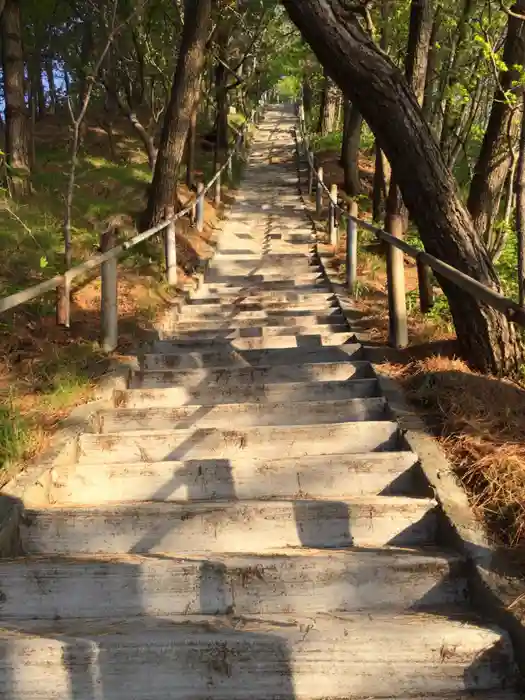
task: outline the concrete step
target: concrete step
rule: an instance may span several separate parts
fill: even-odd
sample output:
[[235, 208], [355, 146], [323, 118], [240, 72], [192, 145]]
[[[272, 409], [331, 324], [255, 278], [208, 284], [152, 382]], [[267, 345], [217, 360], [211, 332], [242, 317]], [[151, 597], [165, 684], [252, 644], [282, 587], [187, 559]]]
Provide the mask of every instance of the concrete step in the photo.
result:
[[371, 421], [386, 420], [390, 418], [385, 398], [381, 397], [339, 401], [280, 403], [273, 402], [221, 404], [214, 406], [193, 405], [171, 408], [128, 409], [122, 408], [102, 411], [97, 414], [96, 426], [101, 433], [115, 433], [125, 431], [150, 430], [167, 430], [183, 428], [238, 428], [258, 426], [301, 425], [311, 425], [327, 423], [343, 423], [357, 421]]
[[237, 350], [262, 350], [267, 349], [306, 348], [310, 349], [329, 346], [330, 347], [356, 343], [358, 336], [352, 331], [336, 333], [321, 331], [320, 333], [271, 336], [227, 338], [223, 337], [205, 337], [195, 338], [178, 336], [177, 338], [165, 339], [154, 342], [152, 351], [162, 353], [173, 353], [178, 351], [187, 352], [198, 350], [215, 348], [221, 345]]
[[516, 678], [512, 647], [508, 635], [498, 629], [422, 613], [401, 615], [374, 615], [342, 614], [336, 618], [324, 616], [302, 617], [267, 616], [256, 619], [181, 616], [164, 620], [145, 620], [110, 618], [106, 620], [19, 622], [12, 631], [4, 631], [0, 639], [0, 684], [9, 700], [92, 700], [97, 697], [106, 700], [258, 700], [268, 698], [308, 700], [381, 698], [455, 700], [475, 691], [508, 689]]
[[193, 296], [197, 298], [211, 294], [227, 295], [236, 294], [263, 294], [294, 293], [298, 295], [311, 294], [317, 292], [328, 294], [333, 298], [334, 294], [329, 284], [323, 275], [311, 275], [306, 279], [289, 278], [275, 277], [271, 279], [265, 279], [259, 275], [248, 276], [229, 276], [222, 279], [216, 275], [215, 279], [206, 279]]
[[203, 459], [149, 463], [100, 463], [95, 466], [91, 463], [58, 466], [53, 471], [50, 487], [50, 502], [65, 504], [106, 503], [138, 501], [200, 501], [233, 499], [246, 500], [271, 499], [338, 498], [342, 495], [359, 497], [371, 495], [428, 497], [432, 493], [422, 473], [416, 454], [408, 452], [384, 452], [349, 455], [325, 455], [257, 462], [241, 457], [228, 460], [207, 458]]
[[1, 615], [3, 620], [66, 619], [187, 615], [223, 615], [308, 614], [336, 612], [426, 610], [436, 611], [464, 604], [468, 596], [464, 565], [457, 555], [412, 550], [388, 549], [383, 550], [351, 549], [327, 553], [307, 549], [300, 555], [295, 551], [267, 556], [217, 555], [210, 561], [203, 555], [190, 558], [133, 556], [107, 557], [46, 558], [40, 557], [0, 562]]
[[114, 403], [116, 408], [146, 408], [156, 406], [176, 407], [196, 404], [210, 406], [222, 404], [253, 402], [290, 402], [341, 400], [375, 397], [379, 395], [378, 383], [376, 379], [352, 380], [350, 381], [305, 382], [274, 384], [246, 384], [230, 388], [227, 395], [220, 389], [203, 385], [195, 388], [175, 387], [120, 390], [114, 392]]
[[[232, 287], [240, 287], [245, 286], [248, 279], [249, 284], [255, 284], [259, 286], [264, 283], [273, 288], [280, 283], [290, 285], [290, 275], [286, 270], [276, 271], [268, 270], [255, 272], [251, 275], [241, 269], [237, 271], [223, 271], [216, 269], [209, 269], [206, 274], [205, 281], [208, 284], [219, 284], [228, 285]], [[308, 272], [303, 271], [293, 274], [293, 281], [296, 286], [309, 285], [324, 282], [324, 277], [320, 271], [314, 271]]]
[[298, 287], [290, 283], [287, 288], [280, 285], [259, 287], [255, 285], [242, 286], [235, 288], [229, 286], [204, 284], [200, 289], [193, 293], [190, 304], [194, 307], [199, 305], [218, 304], [230, 304], [253, 303], [275, 304], [316, 305], [325, 302], [335, 304], [336, 300], [334, 293], [325, 284], [306, 287]]
[[[228, 341], [232, 340], [294, 335], [323, 335], [349, 332], [349, 327], [346, 322], [340, 324], [302, 325], [279, 326], [251, 325], [244, 327], [227, 326], [223, 327], [212, 323], [209, 328], [200, 330], [182, 329], [176, 322], [170, 335], [175, 338], [184, 338], [192, 341], [200, 339], [222, 339]], [[165, 337], [169, 331], [164, 330]]]
[[215, 368], [275, 366], [280, 365], [286, 366], [293, 365], [355, 361], [362, 360], [363, 350], [361, 344], [349, 344], [337, 347], [317, 347], [313, 349], [293, 348], [243, 351], [221, 346], [217, 349], [197, 352], [178, 348], [179, 353], [148, 353], [141, 357], [141, 362], [143, 369], [148, 370]]
[[[220, 297], [210, 298], [209, 302], [205, 299], [193, 301], [184, 305], [181, 310], [182, 316], [205, 318], [222, 318], [223, 314], [262, 311], [271, 314], [285, 311], [290, 314], [327, 313], [340, 309], [335, 302], [328, 299], [313, 300], [307, 299], [298, 302], [282, 301], [272, 299], [244, 297], [225, 299], [221, 301]], [[207, 303], [195, 303], [199, 301]]]
[[334, 381], [347, 381], [351, 379], [371, 379], [375, 377], [372, 366], [367, 362], [355, 362], [327, 363], [292, 365], [277, 365], [273, 366], [190, 369], [182, 370], [147, 370], [135, 372], [129, 388], [147, 388], [166, 387], [195, 388], [204, 387], [208, 390], [215, 388], [226, 391], [230, 388], [236, 390], [243, 384], [248, 383], [252, 385], [261, 384]]
[[413, 547], [437, 545], [439, 514], [434, 500], [399, 497], [369, 497], [359, 499], [272, 501], [243, 501], [182, 503], [150, 502], [80, 506], [54, 506], [26, 510], [20, 529], [22, 547], [25, 554], [116, 554], [175, 553], [179, 555], [201, 553], [265, 553], [292, 547], [306, 547], [324, 549], [352, 547]]
[[402, 438], [397, 424], [389, 421], [365, 422], [342, 424], [328, 424], [286, 427], [268, 426], [231, 430], [213, 428], [163, 431], [139, 431], [120, 434], [83, 434], [79, 436], [79, 462], [103, 462], [107, 463], [144, 462], [197, 459], [229, 459], [241, 456], [251, 460], [270, 460], [282, 458], [284, 454], [289, 458], [327, 454], [353, 454], [365, 452], [397, 451], [401, 448]]
[[345, 317], [338, 311], [327, 314], [287, 315], [281, 311], [275, 314], [268, 314], [264, 312], [246, 312], [245, 314], [221, 315], [215, 319], [187, 318], [182, 314], [176, 322], [176, 329], [181, 332], [199, 330], [217, 330], [241, 328], [290, 326], [297, 327], [332, 325], [346, 325]]

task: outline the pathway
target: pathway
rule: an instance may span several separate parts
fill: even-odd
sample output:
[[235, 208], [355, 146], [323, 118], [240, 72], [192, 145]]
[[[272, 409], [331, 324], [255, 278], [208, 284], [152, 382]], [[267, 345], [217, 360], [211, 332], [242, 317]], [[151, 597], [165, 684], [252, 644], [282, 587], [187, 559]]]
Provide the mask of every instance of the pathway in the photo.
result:
[[291, 112], [270, 110], [257, 135], [241, 194], [203, 287], [155, 348], [146, 352], [128, 390], [116, 393], [114, 409], [101, 412], [93, 433], [80, 436], [76, 464], [54, 470], [51, 506], [28, 506], [20, 533], [26, 557], [0, 563], [0, 697], [6, 700], [173, 700], [408, 698], [511, 700], [514, 675], [512, 649], [504, 632], [477, 622], [469, 606], [464, 562], [442, 544], [442, 515], [423, 479], [417, 456], [407, 449], [374, 377], [321, 272], [296, 189]]

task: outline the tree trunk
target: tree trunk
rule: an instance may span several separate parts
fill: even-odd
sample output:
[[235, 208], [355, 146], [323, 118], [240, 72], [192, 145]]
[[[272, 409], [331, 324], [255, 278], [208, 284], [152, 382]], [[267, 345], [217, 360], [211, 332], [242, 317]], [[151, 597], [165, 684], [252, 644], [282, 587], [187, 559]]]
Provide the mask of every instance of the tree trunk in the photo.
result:
[[[386, 202], [390, 180], [390, 167], [376, 140], [375, 141], [375, 164], [373, 184], [373, 221], [380, 222], [384, 215], [383, 206], [383, 202]], [[391, 0], [382, 0], [381, 5], [381, 14], [382, 24], [380, 40], [379, 44], [382, 51], [386, 52], [388, 48], [389, 38], [389, 23]]]
[[197, 108], [195, 108], [192, 113], [187, 137], [186, 152], [186, 185], [191, 189], [194, 185], [195, 156], [196, 150], [197, 124]]
[[342, 155], [342, 163], [344, 174], [344, 187], [345, 191], [349, 196], [354, 197], [358, 196], [361, 192], [361, 187], [359, 167], [359, 154], [361, 130], [363, 120], [359, 110], [352, 105], [348, 100], [345, 100], [344, 108], [345, 110], [345, 126], [343, 138]]
[[49, 96], [50, 101], [48, 109], [49, 114], [55, 114], [57, 107], [57, 95], [53, 67], [53, 63], [51, 58], [45, 58], [45, 68], [47, 77]]
[[439, 59], [438, 38], [441, 26], [441, 6], [438, 6], [435, 13], [430, 37], [425, 85], [423, 104], [423, 112], [428, 123], [431, 124], [435, 100], [434, 93]]
[[199, 90], [206, 57], [206, 44], [211, 25], [212, 0], [185, 0], [185, 20], [178, 60], [169, 104], [165, 114], [159, 149], [144, 222], [146, 227], [154, 226], [164, 219], [166, 208], [175, 205], [178, 175], [183, 157], [187, 135], [194, 109], [199, 97]]
[[[501, 72], [499, 76], [499, 85], [494, 97], [488, 125], [475, 168], [468, 199], [468, 208], [472, 216], [475, 228], [484, 239], [490, 251], [495, 248], [492, 233], [499, 211], [504, 184], [512, 159], [512, 150], [519, 133], [519, 122], [516, 116], [516, 107], [504, 94], [508, 91], [518, 89], [522, 71], [521, 66], [525, 65], [525, 20], [509, 14], [507, 35], [503, 56], [503, 60], [508, 69]], [[525, 14], [525, 0], [518, 0], [514, 6], [515, 12]]]
[[451, 81], [455, 80], [455, 75], [461, 58], [463, 54], [463, 49], [467, 46], [466, 39], [471, 17], [476, 5], [476, 0], [464, 0], [462, 12], [458, 22], [456, 31], [453, 35], [451, 44], [449, 50], [449, 56], [445, 67], [442, 67], [440, 72], [441, 76], [439, 91], [439, 96], [435, 119], [435, 128], [437, 137], [440, 143], [446, 145], [448, 126], [449, 114], [452, 107], [452, 96], [447, 94], [447, 89]]
[[[433, 0], [412, 0], [411, 5], [407, 51], [405, 63], [405, 72], [407, 81], [411, 86], [417, 101], [421, 106], [424, 99], [430, 43], [433, 21]], [[392, 222], [396, 219], [401, 218], [405, 232], [408, 226], [408, 214], [396, 181], [396, 173], [394, 168], [394, 176], [391, 180], [387, 201], [387, 210], [385, 220], [386, 231], [392, 232]]]
[[378, 223], [382, 221], [385, 213], [383, 210], [383, 202], [386, 202], [390, 183], [390, 169], [389, 164], [384, 154], [376, 140], [375, 145], [375, 165], [373, 185], [373, 221]]
[[101, 80], [108, 94], [118, 107], [120, 111], [128, 120], [142, 142], [147, 153], [149, 166], [152, 171], [154, 171], [157, 154], [153, 138], [151, 135], [140, 121], [137, 115], [132, 109], [127, 100], [122, 97], [114, 83], [107, 78], [102, 78]]
[[324, 115], [325, 115], [327, 99], [328, 91], [329, 79], [327, 75], [325, 74], [321, 91], [319, 107], [319, 116], [316, 131], [319, 135], [324, 135], [323, 130], [325, 124], [325, 120]]
[[411, 85], [418, 102], [422, 104], [424, 99], [429, 58], [434, 22], [433, 0], [412, 0], [411, 7], [406, 61], [405, 65], [407, 80]]
[[[323, 65], [351, 101], [359, 108], [393, 167], [405, 201], [418, 228], [426, 250], [489, 287], [499, 291], [499, 282], [494, 268], [463, 204], [453, 177], [447, 168], [415, 96], [402, 74], [365, 34], [357, 20], [351, 19], [340, 0], [282, 0], [292, 20], [298, 27]], [[440, 282], [449, 301], [461, 350], [465, 358], [477, 369], [502, 374], [519, 373], [524, 353], [514, 327], [504, 315], [477, 301], [442, 278]]]
[[227, 60], [228, 56], [229, 23], [223, 22], [219, 28], [217, 38], [219, 58], [215, 68], [215, 83], [217, 108], [216, 113], [216, 162], [218, 165], [220, 158], [219, 154], [228, 150], [228, 135], [229, 131], [228, 118], [228, 75], [224, 64]]
[[2, 40], [2, 56], [3, 64], [6, 134], [5, 142], [6, 160], [9, 170], [8, 174], [13, 192], [18, 195], [28, 194], [30, 190], [29, 134], [27, 113], [25, 99], [24, 76], [24, 60], [21, 35], [20, 10], [19, 0], [7, 0], [1, 18]]
[[313, 96], [309, 76], [305, 73], [303, 77], [302, 86], [303, 103], [305, 114], [309, 117], [312, 111]]
[[337, 88], [326, 74], [324, 79], [320, 104], [319, 120], [317, 130], [318, 133], [324, 136], [334, 131], [335, 127], [337, 111]]
[[525, 306], [525, 93], [522, 99], [523, 107], [518, 161], [517, 165], [516, 188], [516, 226], [518, 249], [518, 270], [517, 270], [519, 294], [519, 302], [521, 306]]

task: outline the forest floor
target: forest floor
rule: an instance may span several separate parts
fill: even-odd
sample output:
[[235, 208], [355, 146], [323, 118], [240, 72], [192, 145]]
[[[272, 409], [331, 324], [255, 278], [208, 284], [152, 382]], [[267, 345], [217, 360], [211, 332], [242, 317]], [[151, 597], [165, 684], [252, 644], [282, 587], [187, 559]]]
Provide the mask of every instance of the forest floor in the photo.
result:
[[[446, 300], [438, 287], [435, 307], [426, 317], [420, 313], [416, 266], [412, 260], [406, 259], [406, 277], [409, 318], [409, 346], [403, 351], [391, 351], [381, 369], [401, 383], [409, 399], [420, 411], [433, 434], [437, 437], [467, 490], [473, 507], [486, 524], [497, 543], [512, 549], [525, 562], [525, 385], [473, 372], [460, 356]], [[384, 252], [374, 236], [360, 231], [356, 308], [364, 314], [361, 324], [373, 344], [388, 344], [388, 302], [386, 286], [386, 262]], [[360, 216], [371, 221], [370, 198], [373, 175], [373, 158], [364, 150], [360, 160], [363, 195], [359, 199]], [[343, 188], [343, 173], [338, 161], [339, 154], [333, 147], [316, 153], [324, 169], [326, 182]], [[335, 267], [344, 272], [344, 233], [340, 249], [334, 260]], [[503, 266], [509, 265], [504, 256]]]
[[[158, 239], [137, 247], [119, 263], [119, 348], [111, 355], [104, 354], [98, 344], [100, 329], [100, 278], [86, 280], [73, 290], [71, 328], [65, 329], [55, 325], [55, 293], [2, 315], [0, 322], [0, 487], [8, 478], [14, 465], [32, 458], [44, 449], [57, 426], [73, 407], [89, 399], [93, 394], [97, 378], [106, 372], [112, 360], [124, 356], [136, 342], [154, 332], [155, 322], [168, 307], [177, 291], [169, 289], [163, 279], [162, 247]], [[5, 296], [58, 274], [62, 257], [62, 227], [69, 165], [67, 120], [49, 116], [38, 125], [32, 195], [16, 201], [3, 193], [0, 208], [0, 296]], [[73, 207], [73, 242], [74, 264], [87, 259], [97, 251], [100, 235], [109, 225], [117, 225], [123, 240], [137, 233], [136, 219], [144, 209], [150, 174], [145, 153], [125, 122], [114, 126], [112, 158], [106, 132], [99, 126], [91, 124], [81, 151]], [[217, 210], [207, 202], [204, 229], [200, 235], [183, 220], [177, 225], [179, 284], [186, 282], [201, 260], [212, 255], [211, 235], [221, 224], [224, 205]], [[211, 154], [200, 149], [197, 156], [196, 178], [206, 180], [210, 173]], [[229, 204], [238, 174], [234, 173], [232, 185], [223, 187], [223, 203]], [[184, 201], [191, 193], [182, 186], [178, 194]]]

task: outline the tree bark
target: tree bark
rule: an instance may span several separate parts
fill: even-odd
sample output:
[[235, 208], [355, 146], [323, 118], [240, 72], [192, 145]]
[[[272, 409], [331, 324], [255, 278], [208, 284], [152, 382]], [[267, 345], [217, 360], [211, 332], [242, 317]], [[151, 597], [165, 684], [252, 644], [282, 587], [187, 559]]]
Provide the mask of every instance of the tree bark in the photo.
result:
[[519, 295], [519, 302], [521, 306], [525, 306], [525, 92], [522, 100], [523, 106], [519, 151], [516, 178], [516, 226], [518, 250], [518, 267], [517, 271]]
[[55, 114], [57, 107], [57, 103], [58, 103], [56, 87], [55, 83], [52, 58], [46, 57], [45, 62], [45, 67], [47, 78], [49, 95], [50, 101], [48, 109], [49, 114]]
[[434, 16], [430, 38], [427, 65], [423, 104], [423, 112], [428, 123], [431, 124], [434, 105], [434, 88], [436, 80], [437, 69], [439, 60], [439, 52], [437, 44], [439, 34], [441, 26], [441, 6], [438, 6]]
[[[383, 204], [386, 200], [388, 192], [390, 180], [390, 166], [387, 161], [376, 140], [375, 143], [375, 163], [373, 185], [373, 221], [380, 222], [384, 215]], [[382, 0], [381, 5], [381, 13], [382, 25], [379, 46], [382, 51], [386, 52], [388, 48], [389, 38], [389, 23], [391, 0]]]
[[197, 126], [197, 108], [196, 106], [192, 113], [187, 137], [186, 152], [186, 184], [188, 188], [192, 188], [195, 185], [194, 180], [195, 160], [196, 148]]
[[[467, 204], [477, 231], [484, 239], [490, 251], [494, 251], [495, 245], [492, 233], [499, 211], [503, 189], [512, 158], [512, 150], [519, 133], [519, 121], [516, 117], [516, 107], [506, 98], [505, 93], [518, 87], [521, 75], [521, 66], [525, 65], [525, 20], [509, 14], [507, 34], [503, 56], [503, 60], [508, 69], [501, 72], [499, 76], [498, 87], [495, 94], [488, 124], [482, 144], [478, 160], [475, 167]], [[518, 0], [514, 6], [514, 12], [525, 14], [525, 0]]]
[[2, 54], [4, 82], [6, 136], [5, 140], [6, 160], [9, 170], [8, 174], [13, 192], [18, 195], [28, 194], [30, 190], [30, 171], [28, 118], [25, 100], [24, 73], [24, 60], [21, 35], [20, 8], [20, 0], [6, 0], [4, 10], [1, 17], [2, 43]]
[[228, 75], [224, 63], [227, 62], [228, 56], [229, 23], [222, 22], [217, 33], [218, 53], [218, 60], [215, 69], [216, 109], [216, 162], [218, 165], [220, 158], [220, 153], [228, 150], [228, 135], [229, 131], [228, 118]]
[[349, 196], [354, 197], [358, 196], [361, 192], [361, 187], [359, 167], [359, 154], [361, 130], [363, 119], [358, 109], [347, 100], [345, 100], [344, 108], [345, 110], [345, 127], [343, 135], [342, 156], [342, 163], [344, 174], [344, 187], [345, 191]]
[[202, 72], [205, 65], [207, 40], [211, 26], [212, 0], [185, 0], [185, 19], [178, 61], [174, 77], [170, 101], [164, 117], [163, 127], [149, 199], [144, 222], [146, 228], [155, 225], [164, 219], [166, 208], [175, 205], [178, 176], [185, 149], [185, 144], [192, 114], [198, 100]]
[[318, 133], [324, 136], [334, 131], [337, 111], [337, 89], [327, 74], [324, 79], [320, 104], [319, 120], [317, 130]]
[[[424, 99], [428, 61], [433, 20], [433, 0], [412, 0], [411, 5], [408, 40], [405, 67], [406, 79], [411, 86], [417, 101], [421, 106]], [[385, 220], [386, 231], [392, 232], [393, 221], [399, 217], [403, 222], [403, 228], [405, 232], [408, 226], [408, 212], [405, 206], [396, 181], [396, 173], [394, 169], [387, 200], [387, 210]]]
[[[405, 78], [392, 62], [369, 39], [356, 20], [349, 16], [341, 0], [282, 0], [292, 20], [298, 27], [325, 68], [351, 101], [359, 108], [396, 172], [403, 197], [418, 228], [426, 250], [494, 290], [500, 289], [496, 273], [459, 194], [454, 178], [447, 168], [419, 105]], [[479, 302], [442, 278], [440, 283], [448, 299], [462, 353], [475, 369], [502, 374], [519, 373], [524, 353], [515, 328], [504, 315]]]
[[157, 154], [153, 138], [141, 122], [138, 117], [129, 104], [122, 96], [113, 82], [108, 78], [102, 78], [101, 81], [111, 99], [113, 99], [120, 111], [128, 120], [142, 142], [147, 153], [149, 166], [152, 171], [154, 171]]
[[309, 75], [305, 74], [303, 75], [302, 86], [303, 103], [305, 114], [310, 117], [312, 110], [313, 96], [310, 81]]

